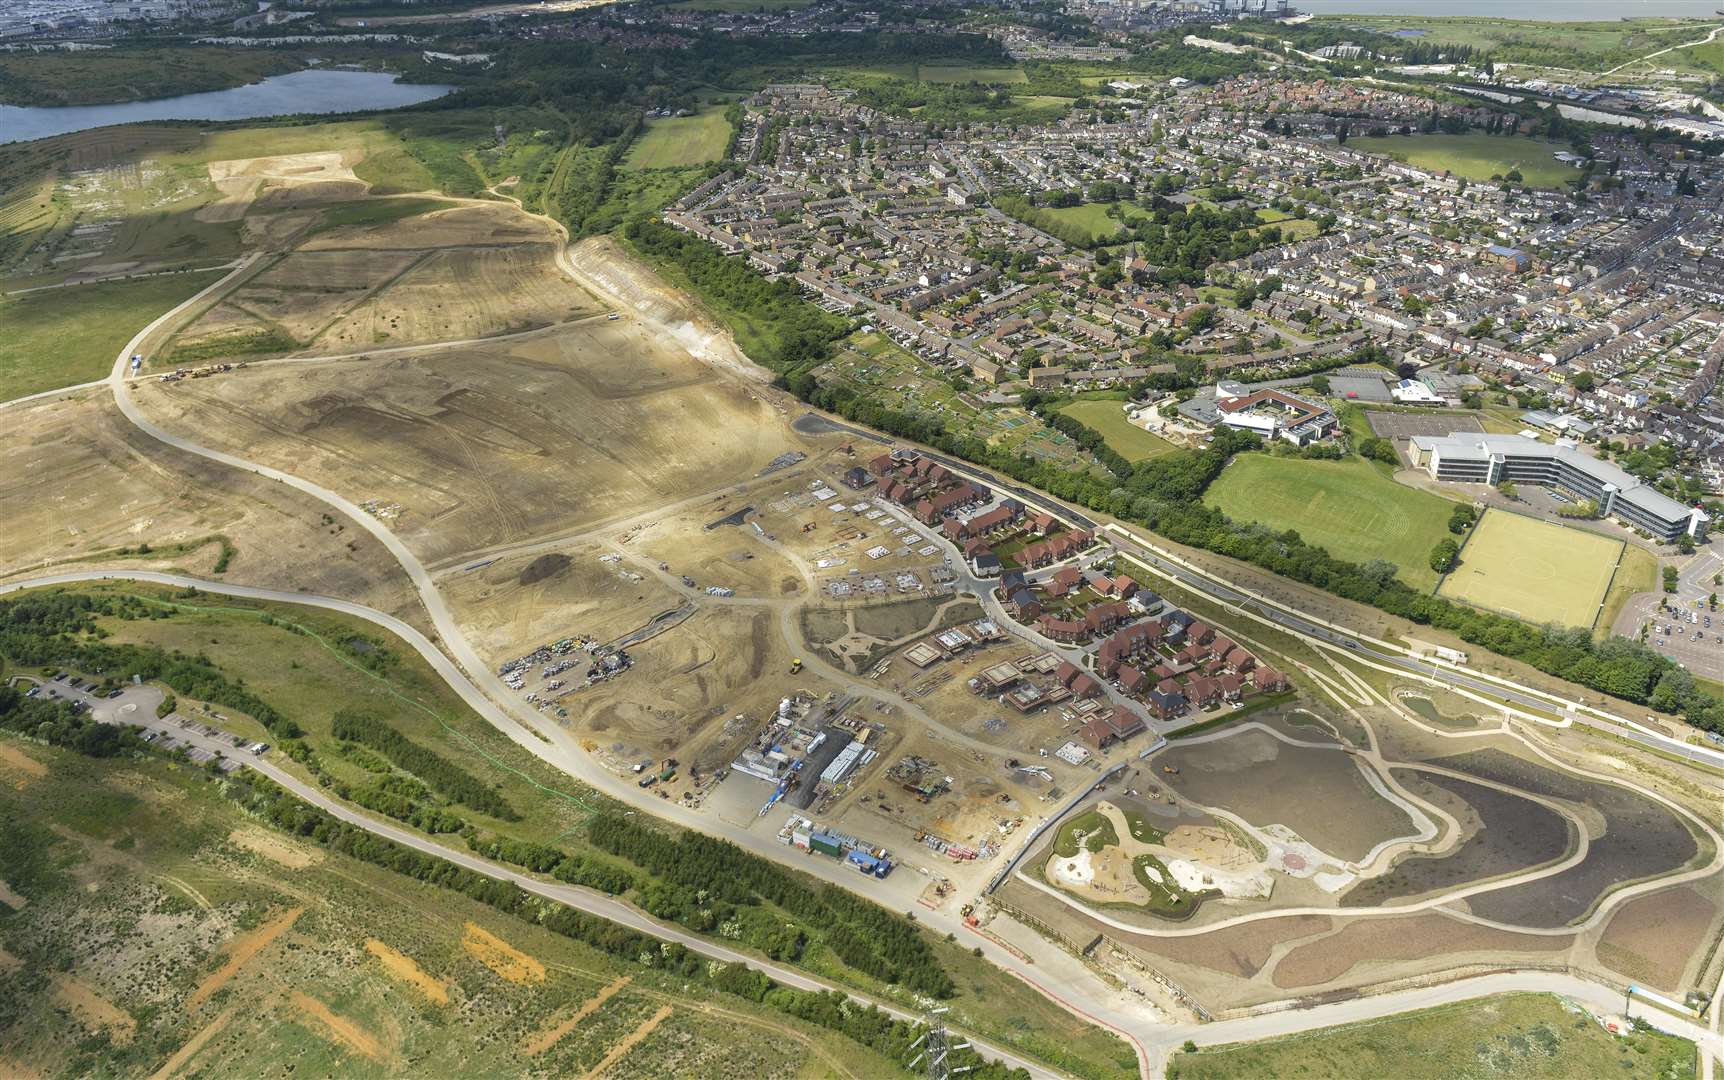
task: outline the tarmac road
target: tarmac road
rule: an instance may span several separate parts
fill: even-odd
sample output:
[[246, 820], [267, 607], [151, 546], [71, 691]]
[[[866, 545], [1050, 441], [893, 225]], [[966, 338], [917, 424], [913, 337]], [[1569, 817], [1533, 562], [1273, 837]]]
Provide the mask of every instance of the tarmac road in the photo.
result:
[[[154, 716], [154, 705], [161, 699], [160, 691], [150, 691], [155, 700], [139, 702], [137, 690], [130, 690], [111, 706], [59, 684], [47, 683], [67, 699], [90, 701], [97, 719], [161, 731], [184, 743], [221, 753], [270, 778], [303, 800], [344, 821], [376, 835], [498, 880], [510, 881], [528, 891], [723, 961], [747, 964], [779, 982], [803, 990], [836, 990], [863, 1004], [873, 1004], [896, 1017], [914, 1020], [920, 1015], [860, 995], [797, 970], [752, 957], [654, 919], [625, 902], [597, 892], [535, 878], [506, 866], [439, 843], [428, 837], [358, 812], [273, 764], [269, 759], [237, 751], [231, 740], [210, 737]], [[409, 625], [386, 614], [343, 600], [238, 585], [212, 584], [183, 576], [144, 571], [117, 573], [86, 571], [61, 573], [0, 585], [0, 595], [31, 588], [112, 580], [131, 580], [178, 587], [195, 587], [202, 592], [258, 600], [319, 607], [366, 619], [390, 630], [409, 642], [463, 698], [480, 697], [440, 651]], [[1040, 1078], [1062, 1075], [987, 1041], [966, 1035], [979, 1051]], [[132, 711], [121, 714], [120, 707], [130, 705]]]
[[[256, 257], [247, 258], [234, 272], [144, 327], [118, 354], [108, 384], [122, 413], [145, 434], [183, 451], [276, 480], [324, 502], [383, 543], [408, 574], [450, 656], [406, 623], [347, 601], [210, 583], [156, 573], [69, 572], [0, 586], [0, 593], [42, 584], [126, 578], [268, 600], [325, 607], [384, 625], [414, 647], [470, 706], [516, 742], [558, 768], [636, 805], [638, 794], [584, 755], [563, 728], [521, 705], [469, 646], [423, 564], [385, 525], [333, 491], [290, 474], [182, 439], [152, 423], [133, 403], [124, 373], [128, 359], [151, 335], [183, 311], [243, 276]], [[1161, 1046], [1210, 1035], [1214, 1028], [1151, 1023], [1141, 1014], [1103, 999], [1101, 985], [1080, 966], [1064, 965], [1057, 953], [1045, 973], [1059, 971], [1069, 979], [1058, 985], [1082, 1004], [1074, 1004], [1035, 979], [1035, 974], [1006, 950], [987, 942], [983, 946], [985, 954], [1073, 1011], [1121, 1032], [1138, 1048], [1145, 1075], [1157, 1070], [1142, 1040]], [[467, 853], [442, 850], [435, 842], [329, 804], [319, 792], [311, 791], [318, 805], [365, 828], [462, 863], [477, 862], [476, 871], [512, 878], [526, 877], [506, 868], [486, 865]], [[1096, 527], [1090, 518], [1029, 489], [1006, 483], [988, 473], [941, 455], [932, 455], [954, 471], [1034, 505], [1048, 508], [1081, 527]], [[1302, 1009], [1291, 1022], [1278, 1013], [1247, 1018], [1227, 1030], [1231, 1038], [1252, 1039], [1276, 1033], [1281, 1025], [1297, 1022], [1301, 1031], [1339, 1022], [1326, 1013]], [[1396, 1004], [1395, 994], [1343, 1003], [1348, 1016], [1383, 1015], [1419, 1004]], [[1236, 605], [1248, 599], [1241, 591], [1203, 574], [1192, 574], [1191, 586]], [[1522, 972], [1526, 984], [1558, 993], [1568, 993], [1580, 981], [1564, 976]], [[709, 832], [713, 825], [669, 805], [643, 804], [645, 810]], [[1537, 694], [1506, 680], [1478, 681], [1467, 675], [1463, 679], [1487, 693]], [[599, 899], [565, 887], [524, 879], [523, 888], [567, 890], [571, 902], [583, 908]], [[1366, 643], [1328, 630], [1322, 639], [1336, 638], [1344, 649], [1363, 650]], [[1371, 651], [1388, 663], [1412, 668], [1406, 657]], [[1468, 996], [1499, 992], [1491, 983], [1475, 979], [1460, 985], [1487, 987]], [[835, 424], [875, 443], [888, 441], [872, 432]], [[796, 986], [817, 982], [797, 973], [785, 972], [786, 981]], [[620, 912], [613, 917], [631, 926], [644, 915]], [[1527, 703], [1549, 708], [1550, 694], [1525, 698]], [[1701, 1029], [1709, 1052], [1716, 1052], [1718, 1037]], [[1262, 610], [1280, 612], [1262, 597], [1250, 597]], [[680, 930], [654, 928], [651, 932], [678, 939]], [[692, 938], [684, 943], [710, 952], [714, 947]], [[1160, 558], [1159, 553], [1142, 545], [1144, 558]], [[1454, 673], [1444, 668], [1437, 678], [1454, 679]], [[1184, 581], [1188, 569], [1174, 562]], [[747, 843], [747, 836], [727, 838]]]
[[[1116, 547], [1168, 574], [1184, 586], [1234, 607], [1248, 607], [1289, 629], [1359, 656], [1530, 708], [1564, 713], [1574, 720], [1653, 749], [1711, 767], [1724, 768], [1724, 752], [1667, 737], [1623, 717], [1575, 702], [1504, 679], [1482, 677], [1393, 650], [1394, 646], [1322, 625], [1281, 607], [1271, 601], [1179, 561], [1167, 559], [1157, 548], [1133, 539], [1123, 529], [1107, 528], [1108, 537]], [[1050, 496], [1002, 480], [985, 470], [945, 455], [923, 450], [925, 454], [960, 475], [1043, 509], [1079, 527], [1103, 531], [1093, 518]], [[893, 439], [813, 413], [827, 427], [890, 446]]]

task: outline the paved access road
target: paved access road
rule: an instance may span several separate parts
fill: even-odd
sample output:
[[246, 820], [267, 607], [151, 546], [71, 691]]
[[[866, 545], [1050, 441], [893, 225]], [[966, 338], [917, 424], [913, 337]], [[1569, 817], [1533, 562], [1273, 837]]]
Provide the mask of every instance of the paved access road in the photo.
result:
[[[198, 719], [157, 718], [154, 712], [164, 695], [152, 687], [129, 687], [116, 699], [98, 698], [54, 681], [41, 682], [58, 697], [87, 704], [97, 721], [124, 724], [159, 733], [160, 741], [171, 739], [224, 756], [256, 771], [334, 817], [377, 835], [497, 880], [510, 881], [525, 890], [725, 962], [741, 963], [760, 970], [779, 983], [800, 989], [840, 992], [862, 1004], [871, 1004], [896, 1017], [914, 1020], [919, 1014], [862, 996], [793, 968], [752, 957], [649, 916], [628, 903], [602, 893], [536, 878], [513, 868], [440, 843], [431, 838], [351, 808], [257, 754]], [[0, 585], [0, 595], [31, 588], [109, 580], [135, 580], [249, 599], [315, 606], [361, 617], [388, 628], [413, 644], [422, 657], [435, 665], [442, 654], [408, 626], [383, 613], [341, 600], [235, 585], [211, 585], [196, 579], [152, 572], [108, 573], [94, 571], [65, 573]], [[967, 1036], [981, 1053], [1043, 1078], [1060, 1074], [985, 1040]], [[463, 680], [450, 683], [459, 693]]]
[[[1105, 532], [1115, 547], [1175, 579], [1179, 584], [1237, 609], [1247, 609], [1299, 634], [1354, 655], [1529, 708], [1563, 713], [1573, 719], [1658, 751], [1714, 767], [1724, 767], [1724, 752], [1665, 736], [1630, 719], [1503, 678], [1483, 676], [1417, 656], [1393, 644], [1313, 620], [1163, 551], [1122, 528], [1098, 525], [1090, 516], [1048, 495], [1003, 480], [985, 470], [941, 454], [922, 451], [957, 474], [1084, 528]], [[858, 427], [812, 413], [827, 427], [890, 446], [892, 440]]]
[[[531, 710], [523, 709], [467, 643], [425, 567], [385, 525], [337, 493], [300, 477], [180, 438], [152, 423], [133, 403], [125, 370], [128, 359], [157, 331], [210, 296], [242, 280], [257, 258], [249, 256], [233, 273], [143, 328], [118, 355], [108, 384], [122, 413], [143, 432], [183, 451], [276, 480], [320, 500], [377, 538], [406, 571], [453, 660], [408, 624], [346, 601], [207, 583], [163, 574], [75, 572], [14, 583], [0, 592], [31, 585], [128, 578], [289, 603], [310, 604], [369, 619], [389, 629], [413, 646], [472, 708], [523, 747], [562, 770], [637, 805], [637, 795], [581, 752], [565, 730]], [[1017, 956], [991, 943], [983, 943], [984, 953], [1074, 1012], [1119, 1031], [1137, 1047], [1145, 1074], [1156, 1069], [1139, 1034], [1150, 1040], [1195, 1038], [1204, 1030], [1194, 1026], [1157, 1024], [1133, 1009], [1105, 999], [1104, 990], [1090, 972], [1054, 953], [1042, 971], [1049, 976], [1059, 973], [1061, 990], [1082, 1002], [1075, 1004], [1039, 981]], [[307, 791], [316, 804], [369, 830], [433, 852], [484, 873], [515, 880], [534, 891], [555, 890], [557, 899], [583, 907], [594, 898], [565, 886], [537, 882], [508, 868], [492, 865], [463, 852], [447, 851], [432, 841], [329, 803], [318, 791]], [[1289, 615], [1264, 598], [1252, 595], [1139, 540], [1143, 558], [1163, 559], [1194, 587], [1235, 606], [1249, 600], [1278, 620]], [[967, 464], [936, 453], [935, 458], [962, 475], [1085, 527], [1096, 527], [1093, 519], [1041, 494], [1007, 482]], [[1387, 663], [1411, 667], [1391, 644], [1326, 625], [1327, 635], [1339, 634], [1339, 648], [1358, 650], [1371, 645]], [[1480, 683], [1483, 692], [1537, 695], [1527, 701], [1548, 709], [1553, 696], [1495, 678]], [[646, 812], [672, 817], [694, 828], [711, 831], [711, 822], [691, 820], [676, 807], [645, 803]], [[1275, 1033], [1261, 1016], [1245, 1019], [1234, 1038], [1248, 1039]], [[1574, 980], [1528, 972], [1525, 977], [1554, 992], [1564, 993]], [[1381, 1003], [1376, 1014], [1363, 1002], [1355, 1007], [1372, 1016], [1406, 1009], [1387, 997], [1362, 1000]], [[886, 441], [875, 433], [829, 421], [831, 425], [880, 443]], [[646, 917], [625, 907], [615, 918], [629, 926]], [[1304, 1011], [1310, 1029], [1335, 1022]], [[558, 257], [561, 265], [570, 266], [566, 248]], [[818, 983], [799, 973], [786, 973], [794, 978]], [[675, 937], [682, 932], [669, 927], [664, 936]], [[996, 1047], [982, 1046], [986, 1053], [999, 1053]], [[1576, 710], [1591, 708], [1575, 702]]]

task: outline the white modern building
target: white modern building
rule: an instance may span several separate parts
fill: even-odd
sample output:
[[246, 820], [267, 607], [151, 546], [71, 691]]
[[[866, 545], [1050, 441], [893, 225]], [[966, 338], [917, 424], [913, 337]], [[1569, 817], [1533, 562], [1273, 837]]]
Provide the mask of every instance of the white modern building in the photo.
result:
[[1703, 511], [1674, 500], [1613, 464], [1585, 454], [1571, 443], [1561, 441], [1553, 445], [1514, 435], [1455, 433], [1445, 437], [1417, 436], [1410, 443], [1411, 462], [1439, 481], [1496, 485], [1504, 481], [1552, 487], [1597, 504], [1600, 516], [1610, 517], [1668, 543], [1684, 534], [1703, 538], [1709, 518]]

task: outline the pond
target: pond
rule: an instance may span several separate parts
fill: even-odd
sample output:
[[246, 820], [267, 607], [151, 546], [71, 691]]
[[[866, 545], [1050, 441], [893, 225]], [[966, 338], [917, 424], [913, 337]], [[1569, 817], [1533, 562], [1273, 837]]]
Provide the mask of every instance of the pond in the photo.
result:
[[396, 108], [434, 99], [452, 91], [448, 85], [403, 83], [386, 73], [325, 69], [315, 69], [267, 78], [259, 82], [225, 90], [152, 100], [105, 105], [43, 108], [0, 105], [0, 143], [32, 140], [109, 125], [158, 120], [237, 120], [297, 114], [328, 114]]

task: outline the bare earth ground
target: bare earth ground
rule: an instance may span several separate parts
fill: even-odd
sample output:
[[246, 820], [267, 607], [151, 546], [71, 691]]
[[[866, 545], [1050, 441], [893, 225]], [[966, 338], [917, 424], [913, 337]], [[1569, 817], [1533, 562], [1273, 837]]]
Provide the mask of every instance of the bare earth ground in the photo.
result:
[[[417, 611], [418, 603], [398, 566], [369, 534], [324, 520], [321, 505], [285, 487], [163, 446], [147, 437], [122, 418], [103, 388], [66, 400], [7, 410], [0, 430], [0, 558], [0, 578], [57, 567], [123, 566], [149, 569], [182, 568], [208, 575], [222, 552], [216, 541], [181, 555], [172, 545], [225, 535], [236, 550], [224, 578], [252, 585], [346, 597], [389, 611]], [[99, 556], [146, 543], [160, 555], [102, 560]]]
[[[545, 327], [599, 313], [598, 301], [568, 278], [556, 264], [555, 234], [538, 222], [503, 206], [468, 204], [422, 213], [389, 224], [332, 226], [309, 236], [294, 250], [223, 299], [181, 332], [177, 345], [218, 353], [222, 345], [269, 333], [282, 340], [279, 353], [289, 340], [317, 354], [347, 354], [367, 349], [474, 339]], [[320, 189], [303, 185], [283, 188], [267, 208], [274, 211], [315, 204]], [[246, 218], [260, 229], [292, 216], [266, 233], [290, 241], [299, 216], [274, 213]], [[254, 180], [222, 180], [226, 184], [258, 182]]]
[[678, 606], [679, 598], [655, 578], [644, 576], [637, 582], [623, 575], [630, 572], [624, 564], [599, 561], [611, 545], [578, 541], [543, 554], [531, 553], [504, 558], [468, 569], [461, 567], [446, 572], [439, 580], [440, 589], [468, 632], [468, 638], [480, 655], [495, 663], [519, 655], [539, 645], [581, 633], [608, 642], [646, 623], [655, 613]]
[[1462, 964], [1472, 960], [1500, 964], [1508, 953], [1558, 953], [1573, 944], [1573, 938], [1514, 934], [1453, 920], [1441, 915], [1429, 914], [1398, 918], [1373, 918], [1348, 921], [1336, 934], [1297, 946], [1282, 958], [1272, 974], [1276, 986], [1289, 989], [1326, 985], [1366, 965], [1387, 965], [1442, 955], [1446, 963]]
[[1693, 951], [1704, 944], [1704, 938], [1717, 922], [1718, 906], [1693, 887], [1681, 887], [1632, 900], [1613, 916], [1596, 948], [1599, 960], [1618, 971], [1668, 993], [1680, 993]]
[[314, 479], [363, 504], [372, 499], [385, 507], [402, 538], [429, 562], [568, 530], [750, 476], [792, 443], [786, 427], [755, 394], [721, 378], [687, 355], [657, 349], [631, 324], [600, 321], [526, 341], [331, 364], [259, 366], [218, 378], [140, 386], [138, 404], [172, 430], [197, 431], [202, 442]]
[[317, 185], [338, 190], [347, 198], [362, 196], [368, 187], [353, 174], [348, 156], [338, 150], [210, 162], [208, 168], [209, 179], [221, 195], [219, 200], [200, 209], [196, 216], [203, 221], [234, 221], [245, 216], [261, 192], [269, 185]]
[[1289, 746], [1265, 734], [1252, 732], [1229, 738], [1170, 749], [1159, 760], [1181, 772], [1166, 779], [1181, 795], [1198, 803], [1231, 809], [1256, 825], [1282, 824], [1323, 850], [1347, 860], [1359, 859], [1382, 840], [1415, 832], [1404, 811], [1381, 798], [1369, 787], [1351, 758], [1335, 751]]

